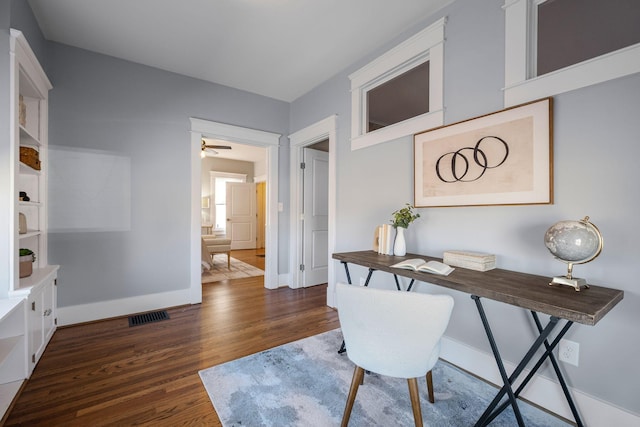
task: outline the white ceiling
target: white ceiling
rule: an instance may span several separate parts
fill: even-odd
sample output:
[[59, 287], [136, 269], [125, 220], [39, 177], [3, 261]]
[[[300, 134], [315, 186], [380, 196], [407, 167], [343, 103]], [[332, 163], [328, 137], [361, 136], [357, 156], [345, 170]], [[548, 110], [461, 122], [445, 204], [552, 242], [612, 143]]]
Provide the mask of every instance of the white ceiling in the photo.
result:
[[28, 0], [46, 39], [65, 44], [289, 102], [296, 99], [452, 1], [445, 0]]

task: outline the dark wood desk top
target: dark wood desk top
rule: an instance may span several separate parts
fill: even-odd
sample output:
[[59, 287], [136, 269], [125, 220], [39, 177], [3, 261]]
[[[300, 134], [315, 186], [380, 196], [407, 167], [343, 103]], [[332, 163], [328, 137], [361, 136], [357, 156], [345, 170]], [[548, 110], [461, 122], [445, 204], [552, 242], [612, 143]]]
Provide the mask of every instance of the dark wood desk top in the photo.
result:
[[546, 314], [588, 325], [594, 325], [618, 303], [623, 299], [624, 291], [591, 285], [589, 289], [584, 289], [579, 292], [568, 286], [549, 286], [550, 277], [546, 277], [500, 269], [481, 272], [457, 267], [449, 276], [444, 276], [390, 267], [392, 265], [405, 259], [418, 258], [441, 261], [441, 259], [415, 254], [400, 256], [381, 255], [373, 251], [358, 251], [360, 252], [334, 253], [333, 258], [340, 261], [354, 264], [441, 286]]

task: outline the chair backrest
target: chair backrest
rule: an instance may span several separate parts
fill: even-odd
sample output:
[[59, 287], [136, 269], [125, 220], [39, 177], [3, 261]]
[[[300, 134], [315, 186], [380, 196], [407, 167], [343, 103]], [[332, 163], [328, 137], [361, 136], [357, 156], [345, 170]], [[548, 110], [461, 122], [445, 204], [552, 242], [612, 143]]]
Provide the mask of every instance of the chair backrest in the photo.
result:
[[392, 290], [383, 290], [353, 285], [338, 283], [336, 287], [339, 318], [348, 356], [355, 364], [367, 370], [383, 375], [402, 378], [415, 378], [425, 375], [435, 364], [439, 355], [440, 340], [448, 324], [454, 304], [453, 298], [448, 295], [434, 295]]

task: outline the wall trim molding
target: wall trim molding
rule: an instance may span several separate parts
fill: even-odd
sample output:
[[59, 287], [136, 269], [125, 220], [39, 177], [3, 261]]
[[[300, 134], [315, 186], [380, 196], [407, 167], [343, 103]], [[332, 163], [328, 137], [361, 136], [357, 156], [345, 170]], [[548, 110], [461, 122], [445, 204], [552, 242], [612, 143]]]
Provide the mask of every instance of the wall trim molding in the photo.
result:
[[328, 236], [328, 277], [327, 300], [329, 306], [334, 306], [334, 296], [336, 279], [335, 264], [331, 258], [336, 246], [336, 234], [335, 225], [336, 221], [337, 169], [337, 139], [338, 115], [332, 115], [326, 118], [297, 131], [289, 135], [290, 143], [290, 224], [289, 285], [293, 289], [302, 287], [302, 273], [295, 268], [302, 263], [302, 247], [303, 243], [300, 228], [300, 218], [302, 211], [302, 173], [299, 166], [303, 155], [303, 148], [325, 139], [329, 139], [328, 188], [328, 221], [329, 225]]
[[203, 137], [218, 139], [250, 145], [264, 147], [266, 152], [267, 186], [267, 204], [266, 219], [267, 231], [265, 237], [266, 256], [265, 261], [265, 288], [274, 289], [278, 287], [279, 283], [278, 273], [279, 233], [278, 221], [279, 155], [279, 143], [281, 134], [222, 123], [191, 117], [191, 157], [192, 161], [191, 182], [191, 276], [192, 303], [198, 303], [202, 301], [200, 254], [201, 216], [200, 199], [201, 177], [200, 142]]
[[82, 304], [57, 308], [57, 314], [58, 326], [66, 326], [118, 317], [128, 316], [135, 313], [139, 313], [183, 305], [191, 305], [190, 298], [191, 293], [189, 288], [175, 291], [153, 294], [132, 297], [86, 304]]

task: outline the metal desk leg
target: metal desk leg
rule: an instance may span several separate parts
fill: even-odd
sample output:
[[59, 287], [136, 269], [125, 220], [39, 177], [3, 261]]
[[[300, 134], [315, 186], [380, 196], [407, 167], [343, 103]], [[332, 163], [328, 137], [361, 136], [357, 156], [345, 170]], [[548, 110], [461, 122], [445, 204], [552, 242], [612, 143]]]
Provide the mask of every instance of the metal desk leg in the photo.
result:
[[350, 278], [350, 273], [349, 271], [347, 262], [343, 261], [340, 262], [344, 265], [342, 266], [344, 266], [347, 279], [348, 284], [352, 284], [351, 277]]
[[475, 295], [470, 296], [475, 302], [488, 338], [501, 375], [504, 386], [503, 387], [482, 415], [476, 424], [475, 427], [485, 426], [487, 422], [486, 420], [491, 414], [494, 407], [498, 404], [505, 392], [508, 393], [509, 399], [513, 408], [518, 424], [521, 427], [525, 425], [521, 414], [513, 391], [494, 338], [479, 297]]
[[402, 290], [401, 289], [398, 278], [396, 274], [393, 274], [393, 276], [395, 280], [396, 286], [398, 291]]
[[[548, 343], [547, 339], [552, 331], [558, 324], [559, 318], [552, 316], [547, 325], [543, 328], [539, 321], [537, 313], [533, 312], [532, 313], [540, 334], [531, 346], [529, 350], [515, 369], [511, 376], [505, 380], [506, 376], [503, 365], [481, 304], [478, 296], [472, 296], [476, 303], [491, 345], [503, 379], [504, 385], [486, 410], [476, 424], [476, 426], [485, 426], [489, 423], [505, 409], [510, 404], [512, 405], [520, 426], [524, 425], [522, 418], [518, 417], [519, 413], [515, 408], [517, 407], [516, 398], [540, 367], [547, 357], [551, 359], [554, 366], [558, 366], [552, 352], [567, 331], [573, 323], [569, 321], [559, 333], [551, 344]], [[546, 350], [522, 383], [514, 393], [511, 386], [522, 372], [538, 350], [544, 343]], [[509, 396], [509, 400], [496, 408], [496, 407], [506, 392]], [[574, 407], [573, 403], [567, 389], [566, 396], [570, 406]], [[555, 373], [561, 378], [561, 383], [565, 383], [558, 368]], [[576, 411], [574, 415], [579, 426], [582, 426]]]
[[[544, 344], [547, 350], [545, 354], [549, 354], [549, 358], [552, 364], [557, 377], [561, 385], [564, 394], [575, 420], [577, 427], [583, 427], [584, 425], [581, 420], [580, 416], [571, 395], [563, 375], [552, 352], [564, 335], [574, 322], [568, 320], [567, 323], [563, 329], [550, 346], [546, 339]], [[533, 317], [539, 332], [542, 332], [542, 327], [538, 317], [537, 313], [532, 311], [531, 313]], [[539, 368], [536, 365], [536, 370]]]
[[[572, 325], [573, 321], [568, 321], [552, 342], [550, 345], [546, 339], [544, 343], [546, 350], [540, 357], [536, 363], [514, 393], [517, 398], [547, 358], [551, 360], [564, 392], [575, 419], [577, 427], [583, 427], [583, 426], [561, 372], [554, 356], [552, 352]], [[488, 424], [504, 410], [509, 405], [509, 401], [503, 403], [487, 418], [486, 423]], [[530, 311], [533, 317], [539, 332], [543, 333], [543, 329], [536, 312]], [[509, 380], [513, 384], [516, 378], [512, 375]]]
[[[398, 292], [399, 290], [400, 292], [401, 288], [398, 278], [396, 274], [393, 274], [395, 281]], [[410, 283], [407, 289], [407, 292], [411, 291], [411, 289], [415, 281], [415, 279], [411, 279]]]

